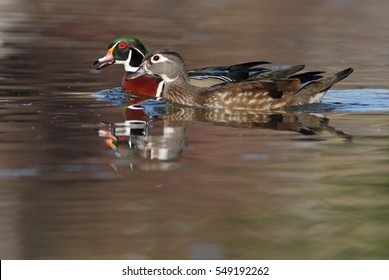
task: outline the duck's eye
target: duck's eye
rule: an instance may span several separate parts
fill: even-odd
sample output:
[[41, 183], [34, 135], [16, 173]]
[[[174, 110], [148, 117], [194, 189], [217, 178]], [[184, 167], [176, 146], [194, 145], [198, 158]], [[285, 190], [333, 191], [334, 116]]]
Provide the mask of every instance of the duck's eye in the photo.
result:
[[160, 58], [160, 56], [158, 55], [154, 55], [153, 57], [152, 55], [151, 61], [154, 62], [158, 62]]
[[125, 49], [127, 46], [128, 45], [124, 42], [120, 42], [118, 45], [118, 48], [121, 50]]

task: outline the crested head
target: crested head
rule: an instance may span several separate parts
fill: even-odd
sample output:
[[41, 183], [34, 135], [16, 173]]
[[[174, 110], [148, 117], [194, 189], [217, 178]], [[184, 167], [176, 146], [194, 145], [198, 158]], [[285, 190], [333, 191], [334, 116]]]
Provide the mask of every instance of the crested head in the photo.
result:
[[138, 68], [141, 63], [143, 58], [148, 52], [148, 50], [144, 44], [139, 40], [135, 38], [131, 37], [121, 37], [113, 40], [108, 46], [107, 52], [105, 56], [95, 61], [95, 64], [102, 63], [98, 69], [100, 69], [106, 66], [114, 64], [123, 64], [126, 72], [135, 72]]
[[181, 56], [177, 53], [173, 51], [167, 50], [156, 50], [149, 53], [144, 57], [142, 65], [145, 71], [150, 74], [156, 75], [161, 77], [165, 83], [170, 83], [180, 79], [188, 80], [189, 79], [184, 61]]
[[132, 37], [122, 37], [112, 40], [111, 42], [108, 46], [108, 50], [110, 49], [121, 42], [125, 43], [127, 46], [132, 47], [136, 49], [142, 53], [144, 55], [148, 53], [148, 49], [147, 48], [141, 41], [136, 38]]

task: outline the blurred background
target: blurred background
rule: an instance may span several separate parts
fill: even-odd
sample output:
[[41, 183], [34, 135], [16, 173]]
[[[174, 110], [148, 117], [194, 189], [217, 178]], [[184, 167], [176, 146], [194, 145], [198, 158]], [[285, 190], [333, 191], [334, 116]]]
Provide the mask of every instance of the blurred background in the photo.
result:
[[[308, 1], [229, 0], [195, 1], [161, 0], [66, 0], [0, 0], [0, 258], [5, 259], [371, 259], [388, 258], [389, 170], [388, 72], [389, 62], [389, 2], [385, 0], [318, 0]], [[181, 53], [189, 68], [263, 60], [282, 65], [306, 64], [306, 70], [323, 70], [331, 73], [354, 66], [355, 72], [331, 90], [318, 111], [258, 117], [244, 123], [224, 116], [218, 119], [207, 118], [197, 111], [183, 110], [182, 114], [166, 113], [157, 118], [142, 116], [142, 137], [128, 135], [120, 144], [114, 143], [111, 128], [102, 127], [102, 123], [122, 123], [132, 118], [126, 107], [129, 98], [123, 92], [106, 97], [101, 91], [119, 88], [124, 71], [122, 66], [110, 66], [101, 71], [95, 71], [91, 62], [104, 55], [111, 39], [125, 36], [137, 37], [151, 49], [169, 48]], [[308, 127], [321, 131], [317, 136], [301, 135], [295, 127]], [[149, 155], [162, 150], [174, 155], [163, 159]], [[174, 128], [175, 138], [166, 140], [166, 128]]]

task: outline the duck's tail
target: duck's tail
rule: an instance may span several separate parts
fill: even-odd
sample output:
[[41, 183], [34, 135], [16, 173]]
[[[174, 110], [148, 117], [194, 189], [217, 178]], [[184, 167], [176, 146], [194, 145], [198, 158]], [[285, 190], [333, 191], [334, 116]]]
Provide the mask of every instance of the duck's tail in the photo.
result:
[[344, 79], [348, 76], [353, 72], [353, 68], [348, 68], [341, 71], [330, 77], [315, 81], [309, 82], [303, 86], [300, 90], [296, 92], [296, 95], [294, 100], [293, 105], [299, 105], [316, 103], [320, 103], [327, 91], [336, 83]]

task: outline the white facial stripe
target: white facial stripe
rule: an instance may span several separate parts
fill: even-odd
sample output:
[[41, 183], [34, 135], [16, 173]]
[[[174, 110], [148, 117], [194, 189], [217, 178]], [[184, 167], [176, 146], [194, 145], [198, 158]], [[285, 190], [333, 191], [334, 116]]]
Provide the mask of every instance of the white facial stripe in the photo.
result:
[[162, 95], [164, 83], [165, 82], [161, 81], [158, 86], [156, 94], [157, 99], [158, 98], [162, 97]]
[[168, 77], [164, 74], [159, 74], [163, 80], [164, 82], [168, 83], [175, 82], [173, 81], [177, 80], [178, 77], [174, 79]]
[[135, 68], [135, 71], [134, 71], [133, 67], [130, 66], [130, 63], [132, 55], [132, 51], [130, 48], [129, 53], [127, 60], [124, 63], [124, 65], [125, 71], [130, 72], [135, 72], [138, 68]]
[[135, 72], [140, 68], [138, 67], [134, 67], [130, 65], [130, 63], [132, 56], [132, 51], [130, 48], [128, 57], [126, 61], [122, 61], [116, 60], [116, 64], [120, 64], [124, 65], [124, 68], [126, 72]]
[[[115, 64], [120, 64], [124, 65], [124, 68], [126, 72], [131, 72], [133, 73], [137, 71], [139, 67], [132, 67], [130, 64], [130, 63], [132, 56], [132, 51], [130, 47], [128, 58], [127, 56], [127, 59], [125, 61], [115, 60]], [[121, 42], [117, 42], [113, 47], [114, 48]]]
[[126, 72], [135, 72], [140, 68], [138, 67], [134, 67], [130, 66], [127, 64], [126, 63], [125, 68]]
[[115, 48], [120, 41], [119, 41], [113, 45], [114, 46], [110, 48], [114, 49]]

